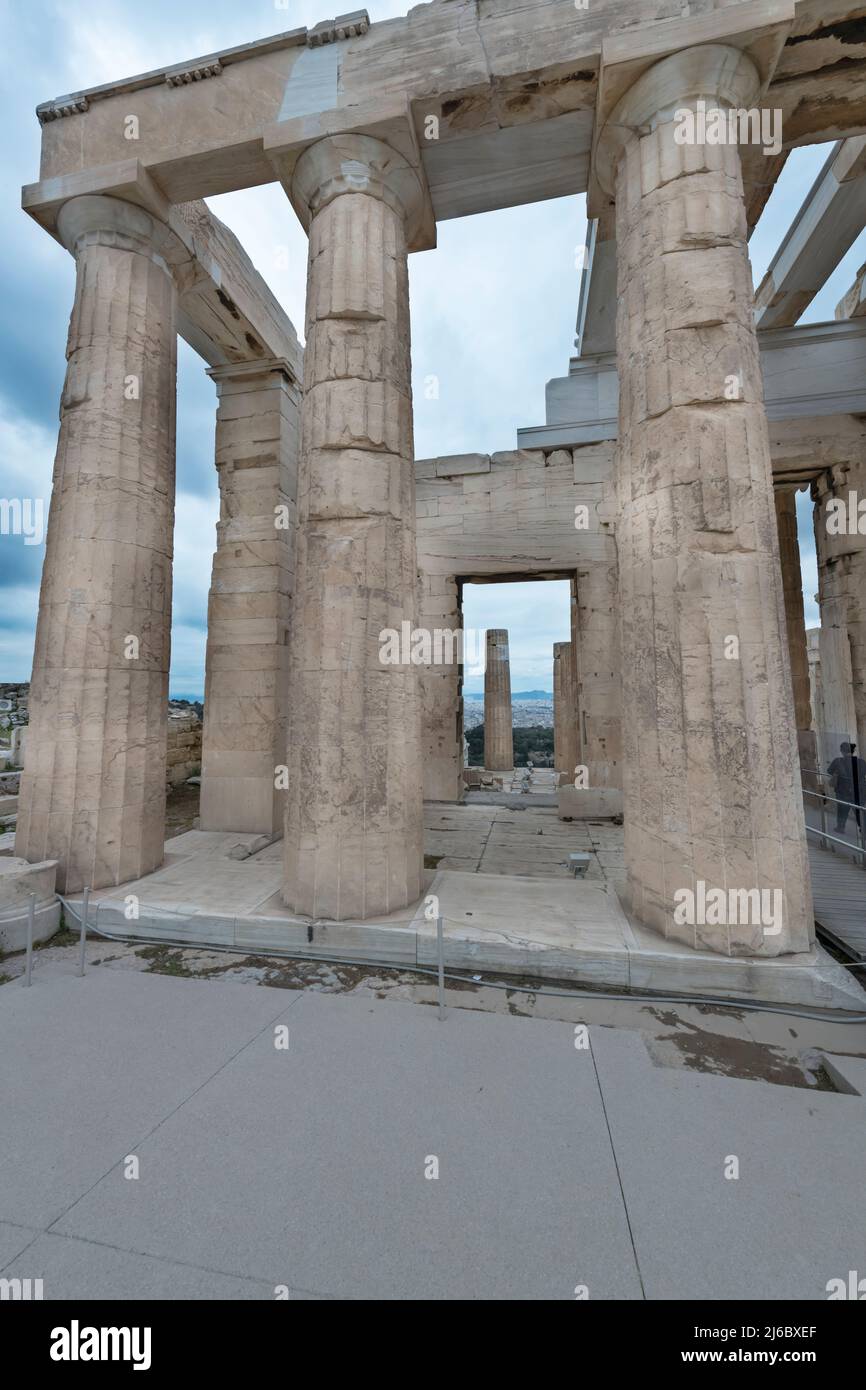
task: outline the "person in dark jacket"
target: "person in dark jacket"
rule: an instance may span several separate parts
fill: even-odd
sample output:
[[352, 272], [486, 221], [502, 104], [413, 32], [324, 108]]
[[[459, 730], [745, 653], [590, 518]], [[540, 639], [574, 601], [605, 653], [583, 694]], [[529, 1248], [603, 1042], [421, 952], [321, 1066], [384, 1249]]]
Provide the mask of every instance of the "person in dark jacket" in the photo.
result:
[[844, 742], [840, 746], [840, 755], [829, 764], [828, 772], [832, 780], [837, 801], [836, 810], [836, 832], [841, 835], [845, 830], [850, 812], [853, 810], [858, 830], [861, 826], [861, 817], [866, 807], [866, 760], [856, 755], [856, 744]]

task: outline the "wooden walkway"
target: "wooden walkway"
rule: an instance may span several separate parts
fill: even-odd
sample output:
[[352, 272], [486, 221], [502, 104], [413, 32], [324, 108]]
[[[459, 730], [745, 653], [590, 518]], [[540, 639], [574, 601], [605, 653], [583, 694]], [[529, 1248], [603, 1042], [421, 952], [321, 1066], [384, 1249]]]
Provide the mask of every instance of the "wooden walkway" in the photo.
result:
[[866, 960], [866, 871], [841, 854], [832, 854], [813, 843], [815, 838], [812, 834], [808, 835], [815, 917], [824, 931], [855, 958]]

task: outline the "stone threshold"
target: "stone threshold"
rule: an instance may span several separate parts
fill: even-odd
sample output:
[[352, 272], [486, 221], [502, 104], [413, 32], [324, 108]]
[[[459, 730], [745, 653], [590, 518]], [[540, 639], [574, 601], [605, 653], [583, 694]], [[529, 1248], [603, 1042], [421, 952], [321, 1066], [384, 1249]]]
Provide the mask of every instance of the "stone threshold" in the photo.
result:
[[[779, 958], [732, 958], [687, 949], [629, 921], [611, 882], [477, 873], [446, 869], [430, 873], [425, 895], [436, 894], [444, 921], [444, 957], [447, 970], [563, 983], [574, 987], [688, 997], [697, 995], [845, 1011], [866, 1012], [866, 993], [846, 969], [817, 944], [812, 952]], [[246, 859], [228, 859], [227, 848], [257, 837], [191, 832], [174, 840], [163, 867], [144, 879], [91, 895], [91, 924], [112, 937], [174, 944], [221, 947], [248, 953], [286, 952], [298, 958], [353, 961], [430, 969], [437, 964], [436, 926], [424, 916], [425, 900], [374, 922], [311, 921], [292, 914], [280, 900], [281, 846], [278, 842]], [[138, 920], [128, 918], [130, 898], [137, 900]], [[69, 899], [77, 913], [81, 895]]]

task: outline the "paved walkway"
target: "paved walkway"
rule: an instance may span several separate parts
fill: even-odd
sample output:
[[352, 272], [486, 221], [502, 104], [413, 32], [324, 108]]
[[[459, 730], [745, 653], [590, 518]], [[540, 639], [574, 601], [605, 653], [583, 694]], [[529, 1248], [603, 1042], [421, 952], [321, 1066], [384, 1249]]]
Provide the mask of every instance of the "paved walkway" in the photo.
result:
[[529, 805], [519, 808], [471, 803], [452, 806], [438, 803], [425, 805], [425, 856], [439, 868], [478, 873], [566, 879], [573, 877], [567, 857], [573, 852], [587, 852], [591, 857], [586, 877], [616, 883], [625, 881], [623, 829], [610, 821], [560, 821], [556, 809]]
[[[824, 1299], [827, 1281], [864, 1268], [866, 1215], [861, 1198], [865, 1102], [861, 1095], [717, 1074], [702, 1066], [670, 1065], [676, 1018], [658, 1010], [656, 1036], [592, 1021], [588, 1048], [576, 1047], [574, 1022], [449, 1009], [444, 1021], [422, 1004], [140, 974], [109, 965], [76, 979], [71, 967], [40, 960], [31, 990], [15, 980], [0, 988], [0, 1048], [6, 1061], [0, 1085], [0, 1272], [4, 1278], [44, 1278], [45, 1298], [273, 1298], [276, 1286], [287, 1285], [292, 1298], [571, 1299], [585, 1285], [591, 1298]], [[839, 1052], [866, 1052], [865, 1029], [833, 1025]], [[588, 1017], [616, 1020], [618, 1005], [589, 1004]], [[785, 1036], [804, 1031], [796, 1019], [783, 1020]], [[285, 1024], [289, 1047], [275, 1046]], [[740, 1177], [725, 1177], [736, 1157]]]

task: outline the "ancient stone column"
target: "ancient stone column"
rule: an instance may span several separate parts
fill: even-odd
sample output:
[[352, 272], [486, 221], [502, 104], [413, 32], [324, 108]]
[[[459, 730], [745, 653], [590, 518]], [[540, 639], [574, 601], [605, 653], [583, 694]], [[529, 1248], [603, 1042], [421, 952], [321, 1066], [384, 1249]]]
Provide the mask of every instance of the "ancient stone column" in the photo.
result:
[[702, 144], [683, 118], [702, 101], [713, 109], [748, 108], [759, 91], [759, 76], [750, 58], [728, 46], [704, 45], [665, 58], [643, 74], [612, 111], [601, 136], [596, 170], [605, 192], [616, 199], [618, 264], [617, 350], [620, 390], [617, 545], [619, 553], [623, 680], [625, 846], [631, 909], [642, 922], [690, 946], [735, 955], [772, 955], [810, 949], [813, 920], [768, 438], [752, 303], [739, 151], [735, 143]]
[[597, 543], [599, 552], [597, 562], [579, 570], [573, 582], [571, 633], [577, 686], [579, 763], [586, 768], [587, 784], [590, 789], [621, 789], [622, 779], [621, 658], [619, 624], [618, 563], [614, 529], [618, 515], [615, 495], [616, 447], [613, 441], [579, 446], [573, 452], [574, 474], [579, 496], [596, 497], [594, 524], [598, 526]]
[[508, 631], [504, 629], [488, 629], [486, 635], [486, 651], [484, 693], [484, 766], [487, 771], [513, 770], [514, 763]]
[[796, 489], [778, 487], [774, 490], [789, 657], [791, 670], [796, 728], [802, 775], [810, 787], [814, 786], [817, 749], [812, 717], [800, 553], [797, 526]]
[[856, 742], [861, 756], [866, 745], [866, 504], [866, 461], [854, 459], [821, 474], [812, 484], [819, 587], [818, 600], [821, 613], [820, 654], [824, 727], [821, 731], [820, 753], [824, 767], [838, 755], [840, 741]]
[[393, 660], [383, 637], [417, 618], [417, 587], [406, 221], [416, 216], [422, 193], [416, 174], [400, 155], [377, 139], [352, 135], [327, 138], [307, 148], [294, 167], [292, 198], [308, 210], [310, 235], [299, 496], [299, 524], [291, 667], [284, 899], [298, 913], [343, 920], [391, 912], [414, 902], [422, 891], [422, 785], [417, 665]]
[[67, 346], [68, 368], [64, 387], [34, 657], [27, 764], [22, 780], [16, 853], [32, 861], [56, 858], [61, 891], [118, 884], [153, 870], [163, 859], [175, 465], [176, 301], [175, 275], [182, 275], [188, 256], [171, 231], [139, 208], [107, 196], [81, 196], [68, 201], [60, 211], [57, 230], [77, 262], [76, 290]]
[[422, 717], [423, 763], [424, 801], [459, 801], [463, 794], [463, 703], [461, 695], [463, 670], [462, 613], [457, 579], [454, 575], [431, 572], [422, 566], [419, 581], [420, 627], [439, 636], [438, 641], [442, 659], [419, 668], [419, 683]]
[[209, 597], [200, 818], [201, 829], [282, 835], [286, 796], [285, 781], [274, 773], [286, 760], [290, 610], [294, 576], [300, 389], [286, 362], [268, 360], [209, 369], [219, 394], [216, 430], [216, 460], [220, 489], [220, 516]]
[[576, 684], [572, 642], [554, 644], [553, 653], [554, 766], [565, 782], [573, 783], [579, 758], [576, 712]]

